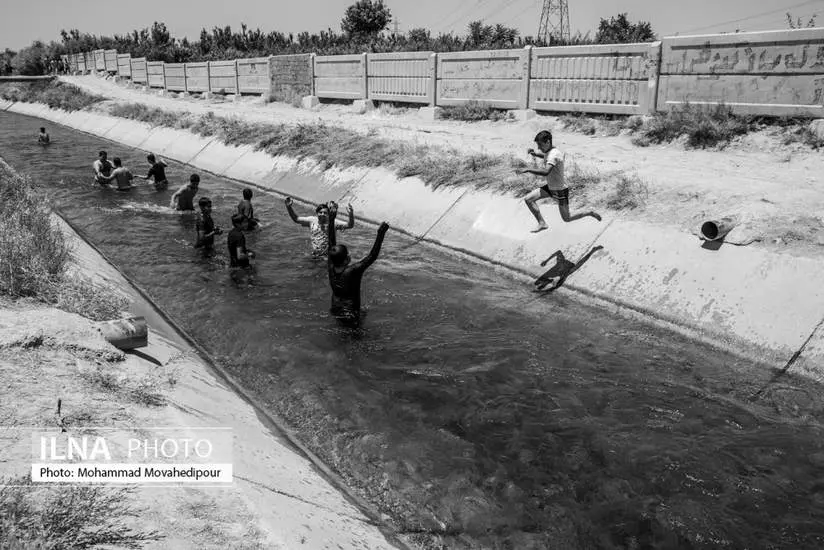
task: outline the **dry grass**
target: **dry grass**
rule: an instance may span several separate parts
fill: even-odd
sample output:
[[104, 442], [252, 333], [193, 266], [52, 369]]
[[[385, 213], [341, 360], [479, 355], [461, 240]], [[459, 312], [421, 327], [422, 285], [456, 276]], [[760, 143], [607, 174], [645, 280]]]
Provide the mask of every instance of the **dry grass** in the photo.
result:
[[77, 111], [85, 109], [104, 100], [104, 97], [91, 95], [72, 85], [57, 81], [44, 82], [40, 81], [28, 83], [6, 83], [0, 84], [0, 97], [9, 101], [37, 103], [43, 103], [54, 109], [61, 109], [67, 111]]
[[160, 377], [148, 375], [136, 379], [117, 373], [112, 365], [98, 364], [89, 368], [83, 368], [80, 372], [81, 378], [94, 387], [104, 392], [109, 393], [147, 407], [165, 406], [167, 400], [163, 392], [164, 381]]
[[493, 121], [508, 120], [512, 118], [512, 114], [508, 111], [494, 108], [484, 103], [473, 100], [459, 106], [443, 107], [441, 113], [441, 119], [454, 120], [469, 122], [474, 122], [488, 120]]
[[113, 489], [91, 486], [69, 486], [47, 487], [33, 485], [29, 477], [3, 480], [3, 484], [16, 485], [20, 487], [0, 487], [0, 548], [26, 550], [78, 550], [92, 548], [102, 545], [115, 545], [125, 548], [143, 548], [143, 543], [160, 540], [160, 535], [153, 531], [135, 531], [128, 527], [124, 520], [138, 516], [138, 512], [127, 503], [131, 494], [131, 489]]
[[94, 285], [87, 279], [78, 275], [68, 275], [67, 268], [70, 257], [70, 248], [61, 230], [52, 223], [52, 215], [47, 202], [43, 201], [42, 194], [37, 193], [29, 179], [20, 176], [0, 159], [0, 294], [15, 298], [32, 297], [61, 308], [97, 320], [102, 320], [120, 316], [127, 302], [124, 297]]
[[632, 144], [639, 146], [646, 146], [653, 143], [664, 143], [673, 141], [686, 135], [686, 146], [691, 148], [724, 147], [734, 138], [745, 134], [757, 128], [754, 119], [735, 115], [728, 106], [721, 104], [713, 106], [693, 105], [688, 103], [665, 112], [657, 113], [640, 129]]

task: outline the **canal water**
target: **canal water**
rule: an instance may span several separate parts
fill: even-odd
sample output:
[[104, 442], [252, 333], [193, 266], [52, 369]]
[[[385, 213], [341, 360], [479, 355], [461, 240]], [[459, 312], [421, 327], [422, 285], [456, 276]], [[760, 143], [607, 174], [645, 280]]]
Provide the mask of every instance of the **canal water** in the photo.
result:
[[[256, 190], [253, 203], [264, 228], [247, 235], [248, 246], [258, 254], [254, 281], [231, 279], [223, 233], [216, 258], [206, 259], [193, 247], [194, 219], [168, 211], [170, 194], [146, 186], [124, 193], [93, 186], [91, 165], [102, 148], [136, 173], [146, 173], [145, 152], [19, 115], [0, 112], [0, 156], [34, 180], [76, 228], [133, 278], [204, 348], [266, 406], [287, 420], [299, 437], [358, 491], [418, 542], [448, 548], [824, 548], [824, 452], [821, 387], [787, 376], [771, 382], [774, 373], [656, 328], [580, 304], [565, 294], [535, 295], [525, 283], [482, 264], [455, 257], [394, 232], [388, 233], [380, 259], [364, 276], [363, 301], [368, 310], [362, 331], [341, 328], [328, 314], [330, 293], [324, 264], [311, 259], [308, 230], [290, 222], [281, 197]], [[213, 199], [216, 222], [226, 230], [244, 184], [201, 173], [200, 195]], [[340, 234], [355, 260], [369, 252], [376, 228], [356, 222], [355, 228]], [[194, 169], [169, 160], [172, 190], [186, 181]], [[53, 144], [41, 148], [34, 137], [40, 125], [48, 126]]]

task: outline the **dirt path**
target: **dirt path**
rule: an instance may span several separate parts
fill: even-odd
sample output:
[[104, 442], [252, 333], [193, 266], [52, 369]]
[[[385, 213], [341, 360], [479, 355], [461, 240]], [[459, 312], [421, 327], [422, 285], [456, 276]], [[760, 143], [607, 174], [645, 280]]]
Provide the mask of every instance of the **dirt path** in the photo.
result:
[[[164, 97], [93, 76], [62, 78], [88, 91], [121, 102], [138, 102], [167, 110], [204, 114], [210, 110], [220, 116], [238, 117], [250, 121], [277, 123], [324, 123], [392, 139], [452, 148], [471, 153], [511, 154], [523, 157], [537, 131], [547, 128], [553, 130], [557, 143], [577, 166], [601, 174], [607, 186], [616, 180], [616, 173], [639, 178], [649, 188], [644, 207], [620, 212], [626, 219], [671, 226], [696, 235], [702, 221], [729, 214], [741, 215], [741, 224], [727, 239], [732, 244], [746, 243], [754, 238], [762, 240], [751, 244], [795, 255], [824, 257], [824, 191], [824, 152], [816, 152], [800, 144], [784, 145], [780, 131], [768, 130], [748, 135], [721, 151], [687, 150], [680, 143], [644, 148], [634, 146], [629, 135], [589, 136], [564, 130], [558, 117], [542, 116], [527, 122], [491, 122], [423, 121], [414, 109], [379, 109], [363, 115], [352, 113], [347, 105], [328, 104], [311, 111], [276, 103], [266, 104], [258, 97], [236, 102]], [[588, 201], [598, 205], [598, 197], [588, 197]]]

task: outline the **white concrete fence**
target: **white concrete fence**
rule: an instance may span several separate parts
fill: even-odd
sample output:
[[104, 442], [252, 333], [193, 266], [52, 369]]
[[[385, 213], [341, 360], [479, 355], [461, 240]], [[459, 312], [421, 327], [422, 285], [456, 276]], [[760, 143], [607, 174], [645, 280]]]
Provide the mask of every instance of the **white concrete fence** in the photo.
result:
[[325, 56], [304, 54], [308, 70], [298, 69], [287, 85], [276, 80], [273, 64], [282, 59], [287, 71], [300, 55], [192, 63], [149, 62], [106, 50], [67, 55], [71, 72], [105, 71], [150, 87], [186, 93], [207, 92], [268, 95], [275, 88], [298, 84], [316, 98], [406, 102], [433, 107], [461, 105], [473, 100], [501, 109], [572, 112], [600, 114], [648, 114], [686, 104], [726, 105], [740, 115], [824, 117], [824, 28], [764, 32], [671, 37], [651, 43], [553, 47], [441, 53], [411, 52]]

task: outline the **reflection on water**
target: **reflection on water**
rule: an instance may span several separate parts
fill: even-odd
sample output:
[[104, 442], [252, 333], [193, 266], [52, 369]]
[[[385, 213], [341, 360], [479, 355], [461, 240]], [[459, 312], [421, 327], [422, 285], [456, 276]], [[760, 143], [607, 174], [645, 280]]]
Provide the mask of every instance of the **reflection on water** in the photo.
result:
[[[231, 279], [224, 236], [217, 238], [217, 256], [207, 259], [193, 247], [194, 219], [165, 209], [172, 191], [157, 192], [149, 185], [122, 194], [85, 184], [97, 150], [106, 147], [137, 174], [148, 168], [143, 153], [60, 128], [49, 128], [55, 143], [47, 150], [18, 140], [40, 121], [16, 115], [0, 114], [0, 155], [44, 187], [70, 221], [152, 295], [209, 353], [273, 410], [287, 419], [302, 439], [363, 494], [400, 522], [402, 530], [440, 533], [448, 548], [821, 548], [824, 531], [824, 451], [819, 423], [821, 388], [788, 377], [751, 399], [773, 374], [669, 334], [580, 305], [563, 295], [540, 296], [488, 267], [456, 259], [392, 232], [388, 235], [381, 257], [364, 277], [364, 303], [370, 311], [360, 332], [342, 328], [327, 315], [330, 297], [324, 263], [311, 259], [308, 231], [290, 222], [281, 199], [256, 191], [253, 203], [266, 228], [247, 234], [248, 247], [258, 253], [253, 283]], [[241, 194], [241, 185], [202, 173], [200, 196], [213, 198], [216, 222], [225, 229]], [[359, 225], [341, 235], [355, 259], [368, 253], [376, 228]], [[171, 190], [185, 182], [192, 169], [170, 161]]]

